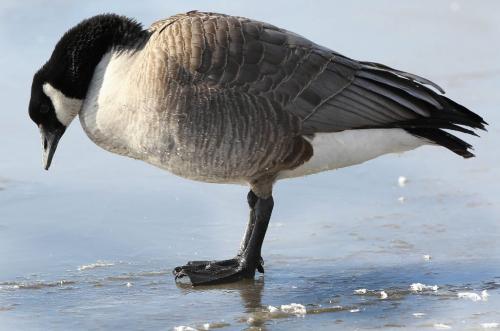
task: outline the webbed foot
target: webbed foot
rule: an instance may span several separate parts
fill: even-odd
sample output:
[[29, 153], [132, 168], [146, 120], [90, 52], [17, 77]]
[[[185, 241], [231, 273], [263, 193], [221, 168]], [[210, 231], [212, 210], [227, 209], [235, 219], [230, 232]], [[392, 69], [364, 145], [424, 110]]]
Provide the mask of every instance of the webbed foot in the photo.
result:
[[193, 286], [202, 285], [210, 285], [234, 282], [244, 279], [253, 278], [255, 274], [256, 269], [263, 273], [264, 270], [262, 266], [263, 263], [262, 259], [255, 265], [250, 266], [248, 262], [243, 258], [239, 256], [233, 259], [218, 261], [192, 261], [183, 266], [177, 267], [172, 271], [176, 280], [187, 276], [189, 279]]
[[262, 245], [274, 204], [272, 196], [267, 198], [259, 198], [251, 190], [247, 198], [250, 209], [250, 219], [239, 252], [235, 258], [227, 260], [217, 261], [192, 261], [183, 266], [177, 267], [173, 270], [173, 274], [176, 280], [188, 277], [193, 286], [202, 285], [211, 285], [235, 282], [244, 279], [250, 279], [254, 277], [256, 270], [264, 274], [264, 262], [261, 256], [261, 251]]

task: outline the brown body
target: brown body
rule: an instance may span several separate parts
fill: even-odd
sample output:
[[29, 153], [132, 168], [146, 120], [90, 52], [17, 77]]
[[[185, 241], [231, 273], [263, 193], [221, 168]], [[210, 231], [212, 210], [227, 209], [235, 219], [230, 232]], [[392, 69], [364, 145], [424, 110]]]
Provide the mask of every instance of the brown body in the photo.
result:
[[[266, 197], [271, 194], [272, 185], [281, 172], [295, 168], [307, 162], [317, 152], [310, 143], [316, 134], [366, 129], [397, 129], [368, 150], [357, 151], [355, 146], [371, 141], [368, 134], [349, 136], [347, 142], [341, 141], [339, 145], [352, 144], [352, 153], [362, 153], [348, 162], [335, 162], [337, 138], [329, 147], [326, 165], [318, 165], [307, 173], [331, 169], [330, 164], [345, 166], [362, 162], [385, 153], [409, 150], [426, 143], [440, 143], [466, 157], [471, 155], [466, 148], [439, 130], [418, 130], [422, 125], [457, 129], [456, 124], [481, 125], [476, 119], [469, 119], [447, 99], [421, 84], [436, 85], [422, 78], [377, 64], [352, 60], [293, 33], [268, 24], [244, 18], [211, 13], [189, 12], [154, 23], [144, 38], [137, 41], [132, 50], [109, 51], [97, 66], [80, 115], [84, 129], [96, 143], [111, 151], [146, 161], [183, 177], [210, 182], [249, 183], [258, 196]], [[451, 118], [442, 120], [447, 113]]]

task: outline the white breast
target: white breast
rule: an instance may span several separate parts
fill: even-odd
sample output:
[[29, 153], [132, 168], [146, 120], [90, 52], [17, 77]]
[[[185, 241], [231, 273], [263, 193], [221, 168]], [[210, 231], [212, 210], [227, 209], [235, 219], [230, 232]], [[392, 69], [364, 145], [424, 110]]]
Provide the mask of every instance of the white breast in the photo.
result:
[[136, 85], [131, 72], [135, 69], [136, 57], [132, 54], [112, 51], [104, 55], [102, 59], [96, 68], [80, 113], [81, 124], [88, 136], [97, 144], [107, 150], [120, 154], [128, 154], [131, 137], [139, 132], [130, 128], [134, 123], [139, 112], [137, 108], [137, 94], [140, 87]]
[[314, 153], [310, 160], [302, 165], [292, 170], [284, 171], [279, 174], [278, 179], [297, 177], [349, 166], [362, 163], [366, 161], [388, 153], [400, 153], [431, 143], [427, 140], [413, 136], [402, 129], [364, 129], [360, 130], [349, 130], [333, 133], [317, 133], [311, 141]]

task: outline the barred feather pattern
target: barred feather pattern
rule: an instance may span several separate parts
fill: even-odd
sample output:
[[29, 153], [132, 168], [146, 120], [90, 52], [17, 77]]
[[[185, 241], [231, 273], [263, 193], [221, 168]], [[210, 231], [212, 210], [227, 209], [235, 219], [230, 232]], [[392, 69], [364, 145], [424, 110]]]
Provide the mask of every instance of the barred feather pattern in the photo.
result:
[[[420, 128], [433, 128], [432, 132], [439, 136], [440, 129], [449, 129], [469, 133], [474, 133], [467, 126], [473, 129], [484, 129], [484, 120], [464, 107], [441, 95], [444, 91], [436, 84], [424, 78], [372, 62], [358, 62], [312, 42], [296, 34], [269, 24], [243, 18], [211, 13], [192, 12], [155, 23], [150, 30], [168, 46], [171, 61], [184, 70], [175, 70], [181, 79], [186, 78], [185, 69], [190, 73], [187, 83], [196, 83], [216, 88], [229, 89], [261, 96], [278, 104], [278, 109], [286, 111], [301, 120], [301, 133], [312, 134], [319, 132], [336, 132], [350, 129], [369, 128], [405, 128], [416, 134], [427, 135]], [[463, 145], [463, 155], [467, 155], [467, 145]]]
[[[127, 78], [129, 94], [130, 121], [136, 123], [156, 112], [155, 120], [142, 121], [150, 125], [134, 148], [124, 147], [129, 156], [144, 159], [184, 177], [215, 182], [250, 182], [263, 195], [270, 194], [270, 188], [279, 171], [292, 169], [309, 160], [314, 152], [306, 137], [311, 138], [316, 134], [362, 129], [398, 128], [429, 141], [443, 146], [464, 157], [471, 157], [470, 145], [442, 129], [448, 129], [473, 134], [472, 129], [484, 129], [485, 122], [481, 117], [442, 95], [442, 89], [427, 79], [372, 62], [359, 62], [316, 44], [297, 34], [265, 23], [244, 18], [213, 13], [189, 12], [154, 23], [150, 28], [148, 38], [133, 55], [139, 60], [131, 61]], [[125, 125], [121, 131], [128, 132]]]

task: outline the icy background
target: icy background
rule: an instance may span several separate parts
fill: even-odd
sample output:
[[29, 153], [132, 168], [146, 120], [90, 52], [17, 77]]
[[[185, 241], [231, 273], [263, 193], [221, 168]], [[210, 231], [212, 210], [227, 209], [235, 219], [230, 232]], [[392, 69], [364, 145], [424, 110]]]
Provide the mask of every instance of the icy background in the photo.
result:
[[[500, 173], [499, 132], [500, 110], [500, 2], [496, 1], [227, 1], [126, 1], [1, 0], [0, 5], [0, 99], [2, 103], [0, 117], [0, 330], [156, 329], [169, 330], [220, 328], [227, 330], [361, 330], [381, 329], [415, 330], [430, 329], [479, 330], [498, 327], [500, 320]], [[463, 160], [445, 149], [425, 147], [403, 155], [388, 155], [359, 166], [280, 183], [274, 188], [275, 208], [263, 250], [267, 274], [251, 282], [214, 288], [195, 289], [175, 285], [169, 270], [192, 259], [208, 259], [233, 257], [247, 222], [246, 187], [197, 183], [181, 179], [148, 165], [102, 151], [87, 138], [76, 120], [62, 139], [50, 172], [42, 171], [39, 132], [26, 115], [33, 73], [47, 60], [61, 34], [82, 19], [106, 11], [132, 16], [147, 26], [155, 20], [193, 9], [214, 11], [254, 18], [284, 27], [356, 59], [376, 61], [432, 79], [447, 90], [447, 95], [482, 115], [490, 123], [489, 132], [467, 139], [474, 144], [478, 158]], [[397, 184], [400, 175], [409, 179], [404, 187]]]

